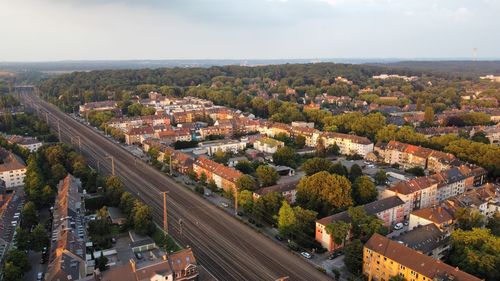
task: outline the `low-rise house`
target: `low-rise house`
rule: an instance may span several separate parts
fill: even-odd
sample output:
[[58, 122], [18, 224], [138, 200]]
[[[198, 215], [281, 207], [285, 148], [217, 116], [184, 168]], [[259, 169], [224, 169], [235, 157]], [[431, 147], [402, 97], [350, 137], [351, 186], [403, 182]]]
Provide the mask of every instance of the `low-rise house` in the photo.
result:
[[20, 157], [9, 151], [0, 147], [0, 180], [3, 180], [5, 183], [5, 187], [10, 189], [17, 186], [21, 186], [24, 184], [24, 180], [26, 172], [26, 166], [24, 162]]
[[470, 208], [478, 210], [481, 214], [490, 219], [495, 213], [500, 211], [500, 186], [490, 183], [488, 183], [480, 187], [472, 189], [458, 196], [448, 199], [447, 203], [455, 208]]
[[280, 141], [267, 137], [262, 137], [254, 142], [253, 147], [257, 150], [266, 153], [273, 154], [280, 148], [284, 147], [284, 142]]
[[449, 234], [442, 232], [436, 225], [431, 223], [427, 225], [420, 225], [407, 232], [405, 232], [394, 238], [394, 239], [408, 247], [413, 249], [425, 255], [430, 256], [436, 259], [441, 260], [446, 254], [449, 247]]
[[321, 134], [322, 141], [325, 147], [329, 147], [335, 144], [340, 148], [340, 153], [347, 155], [357, 154], [365, 157], [369, 153], [373, 151], [374, 147], [373, 143], [367, 138], [354, 135], [330, 132], [325, 132]]
[[199, 273], [196, 260], [190, 248], [183, 250], [166, 255], [164, 255], [160, 258], [153, 259], [148, 261], [137, 262], [134, 258], [130, 259], [128, 263], [124, 263], [113, 267], [103, 272], [96, 270], [92, 278], [87, 281], [158, 281], [162, 280], [167, 281], [194, 281], [198, 280]]
[[43, 143], [35, 138], [30, 137], [26, 137], [15, 135], [8, 137], [7, 141], [12, 144], [17, 144], [17, 145], [30, 151], [30, 152], [34, 152], [38, 150], [43, 144]]
[[92, 102], [83, 104], [85, 105], [80, 105], [79, 110], [79, 115], [81, 116], [85, 116], [91, 111], [119, 111], [119, 109], [116, 101], [99, 101], [97, 102]]
[[408, 280], [420, 281], [429, 280], [443, 280], [466, 281], [480, 281], [481, 279], [442, 262], [403, 245], [378, 234], [374, 234], [363, 247], [363, 274], [368, 277], [368, 280], [388, 280], [392, 277], [398, 275]]
[[245, 150], [247, 145], [247, 141], [243, 140], [228, 140], [223, 140], [207, 141], [199, 143], [198, 146], [200, 149], [204, 149], [206, 150], [208, 155], [212, 156], [215, 152], [220, 151], [226, 152], [237, 153]]
[[218, 187], [226, 191], [232, 191], [236, 190], [236, 180], [244, 174], [232, 168], [223, 165], [202, 156], [194, 161], [193, 166], [193, 171], [197, 174], [198, 178], [204, 173], [208, 180], [213, 180]]
[[126, 144], [130, 145], [134, 144], [138, 144], [142, 143], [143, 140], [154, 137], [155, 132], [153, 128], [154, 127], [149, 126], [148, 127], [144, 127], [132, 128], [125, 133], [125, 140]]
[[294, 204], [296, 199], [296, 188], [299, 182], [299, 180], [294, 180], [296, 181], [286, 182], [288, 183], [277, 184], [272, 186], [261, 188], [254, 192], [253, 195], [254, 200], [255, 200], [267, 194], [272, 192], [276, 192], [280, 193], [285, 200], [291, 204]]
[[248, 161], [248, 158], [244, 157], [245, 156], [241, 156], [239, 157], [232, 157], [228, 159], [228, 161], [227, 165], [230, 167], [234, 167], [239, 163], [243, 161]]
[[413, 211], [410, 215], [408, 230], [412, 230], [416, 227], [425, 225], [432, 224], [436, 225], [440, 230], [446, 233], [450, 233], [453, 229], [454, 223], [454, 211], [445, 204], [441, 204], [441, 205], [424, 208], [417, 210]]
[[[390, 228], [396, 223], [403, 221], [404, 215], [404, 202], [396, 196], [393, 196], [362, 205], [368, 215], [372, 215], [377, 217], [383, 221], [385, 226]], [[344, 246], [336, 244], [330, 234], [327, 233], [326, 226], [334, 222], [341, 221], [351, 223], [351, 219], [347, 211], [345, 211], [340, 213], [320, 219], [321, 220], [316, 221], [316, 225], [315, 240], [319, 242], [323, 247], [329, 251], [333, 251]], [[346, 240], [351, 240], [351, 233], [349, 233]]]

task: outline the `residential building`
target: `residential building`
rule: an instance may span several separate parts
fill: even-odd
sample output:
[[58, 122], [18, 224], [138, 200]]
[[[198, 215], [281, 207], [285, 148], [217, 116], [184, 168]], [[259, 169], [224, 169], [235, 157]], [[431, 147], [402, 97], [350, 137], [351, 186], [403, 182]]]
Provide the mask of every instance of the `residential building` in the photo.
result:
[[195, 257], [190, 248], [189, 248], [166, 255], [159, 258], [148, 261], [143, 261], [139, 262], [132, 258], [128, 263], [124, 263], [113, 267], [103, 272], [96, 270], [93, 277], [90, 281], [158, 281], [162, 280], [167, 281], [194, 281], [198, 280], [199, 273]]
[[26, 166], [24, 162], [20, 157], [9, 151], [0, 147], [0, 180], [3, 180], [5, 183], [5, 187], [9, 189], [17, 186], [21, 186], [24, 184], [24, 180], [26, 172]]
[[407, 280], [416, 281], [448, 280], [459, 281], [480, 281], [481, 279], [460, 270], [410, 248], [397, 242], [375, 233], [367, 242], [364, 246], [363, 251], [363, 274], [368, 277], [368, 281], [377, 280], [388, 280], [393, 276], [399, 275]]
[[437, 201], [440, 202], [448, 198], [462, 194], [469, 188], [472, 188], [473, 184], [473, 175], [469, 173], [467, 174], [464, 173], [457, 167], [439, 172], [431, 176], [434, 179], [438, 182], [437, 195]]
[[9, 137], [8, 136], [7, 141], [12, 144], [17, 144], [17, 145], [30, 151], [30, 152], [34, 152], [38, 150], [43, 144], [42, 142], [37, 140], [36, 138], [19, 136], [17, 135], [13, 135]]
[[296, 186], [298, 185], [299, 181], [299, 180], [289, 182], [275, 185], [258, 189], [258, 190], [253, 193], [254, 200], [255, 200], [269, 193], [276, 192], [278, 192], [288, 203], [293, 204], [295, 203], [296, 197]]
[[258, 139], [254, 142], [253, 147], [257, 150], [265, 153], [274, 154], [279, 148], [284, 147], [284, 142], [276, 140], [272, 138], [267, 137], [263, 137], [259, 139]]
[[[368, 215], [372, 215], [377, 217], [383, 221], [385, 226], [391, 228], [396, 223], [403, 221], [404, 213], [404, 202], [396, 196], [393, 196], [362, 205]], [[351, 223], [351, 219], [347, 211], [345, 211], [340, 213], [329, 216], [316, 221], [316, 225], [315, 240], [319, 242], [323, 247], [329, 251], [333, 251], [343, 246], [335, 243], [331, 235], [327, 233], [326, 226], [334, 222], [341, 221]], [[347, 241], [351, 239], [351, 233], [349, 233], [347, 239]]]
[[213, 180], [218, 187], [226, 191], [232, 191], [236, 190], [236, 180], [244, 174], [232, 168], [223, 165], [202, 156], [194, 161], [193, 166], [193, 170], [199, 178], [203, 172], [206, 176], [208, 180]]
[[413, 249], [425, 255], [430, 256], [434, 258], [439, 260], [443, 259], [446, 254], [449, 247], [449, 234], [445, 233], [438, 228], [435, 224], [431, 223], [426, 225], [420, 225], [416, 227], [409, 231], [403, 233], [398, 236], [393, 238], [394, 239], [408, 247]]
[[118, 107], [117, 102], [113, 101], [100, 101], [96, 102], [92, 102], [83, 104], [85, 105], [80, 105], [79, 110], [79, 114], [80, 116], [84, 116], [90, 112], [91, 111], [115, 111], [119, 110]]
[[82, 198], [80, 180], [69, 174], [58, 184], [58, 193], [55, 202], [53, 213], [53, 220], [51, 242], [47, 272], [45, 276], [45, 280], [50, 281], [77, 280], [84, 277], [88, 274], [93, 272], [94, 265], [86, 263], [86, 239], [84, 215], [85, 211]]
[[411, 230], [419, 226], [425, 225], [432, 224], [436, 225], [440, 230], [444, 232], [449, 233], [453, 230], [454, 216], [454, 211], [445, 204], [429, 207], [413, 211], [410, 215], [409, 224], [408, 229]]
[[394, 196], [398, 196], [404, 203], [404, 218], [408, 219], [410, 213], [415, 210], [432, 206], [438, 203], [437, 196], [438, 181], [429, 177], [420, 177], [406, 181], [402, 181], [384, 190], [380, 195], [381, 198], [385, 198]]
[[215, 122], [214, 126], [210, 126], [205, 128], [201, 128], [199, 131], [202, 138], [205, 139], [209, 136], [213, 135], [220, 136], [229, 137], [233, 136], [234, 132], [233, 123], [229, 120], [225, 120], [219, 121], [219, 120]]
[[128, 117], [114, 118], [107, 123], [107, 126], [119, 129], [123, 131], [123, 132], [127, 131], [132, 128], [142, 127], [147, 126], [170, 125], [171, 121], [169, 115], [161, 114], [156, 115], [140, 116]]
[[159, 139], [163, 142], [168, 143], [173, 143], [179, 141], [191, 141], [192, 139], [192, 134], [190, 130], [186, 128], [172, 128], [170, 127], [169, 129], [162, 131], [156, 132], [154, 133], [154, 137]]
[[365, 157], [369, 153], [373, 151], [374, 147], [373, 143], [367, 138], [354, 135], [330, 132], [325, 132], [321, 134], [321, 136], [325, 147], [329, 147], [335, 144], [340, 148], [340, 153], [347, 155], [357, 154]]
[[500, 186], [490, 183], [488, 183], [480, 187], [469, 190], [462, 194], [458, 196], [448, 199], [447, 203], [455, 208], [470, 208], [478, 210], [481, 214], [490, 219], [495, 213], [500, 211]]
[[125, 140], [126, 144], [130, 145], [135, 144], [140, 144], [145, 139], [154, 137], [155, 132], [153, 127], [149, 126], [145, 127], [130, 128], [125, 134]]
[[212, 155], [216, 152], [219, 151], [235, 153], [235, 154], [246, 149], [247, 141], [243, 140], [227, 140], [226, 139], [222, 140], [206, 141], [198, 144], [198, 147], [207, 151], [207, 154], [211, 156]]
[[297, 138], [295, 137], [301, 136], [305, 138], [305, 145], [309, 147], [314, 147], [317, 145], [318, 139], [320, 136], [320, 131], [316, 129], [307, 127], [297, 126], [292, 126], [290, 132], [292, 138]]

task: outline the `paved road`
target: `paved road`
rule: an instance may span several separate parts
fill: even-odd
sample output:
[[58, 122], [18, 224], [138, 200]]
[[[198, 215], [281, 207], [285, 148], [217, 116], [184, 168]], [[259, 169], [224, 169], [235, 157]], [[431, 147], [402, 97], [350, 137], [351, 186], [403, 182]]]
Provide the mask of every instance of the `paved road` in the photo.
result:
[[[53, 106], [32, 95], [22, 94], [26, 101], [35, 107], [40, 115], [49, 119], [51, 127], [57, 132], [60, 126], [62, 141], [68, 143], [76, 143], [76, 136], [80, 136], [83, 153], [95, 167], [98, 160], [100, 168], [110, 171], [111, 162], [107, 155], [113, 156], [117, 175], [121, 177], [128, 189], [145, 201], [152, 208], [156, 222], [162, 223], [162, 200], [161, 191], [169, 191], [168, 198], [168, 217], [170, 233], [181, 244], [192, 247], [198, 261], [219, 280], [274, 280], [280, 277], [289, 276], [291, 280], [305, 280], [318, 281], [331, 279], [297, 256], [291, 253], [237, 220], [191, 191], [183, 187], [153, 168], [135, 160], [133, 156], [121, 147], [104, 137], [97, 132], [81, 124], [60, 111]], [[178, 222], [182, 219], [182, 225]]]

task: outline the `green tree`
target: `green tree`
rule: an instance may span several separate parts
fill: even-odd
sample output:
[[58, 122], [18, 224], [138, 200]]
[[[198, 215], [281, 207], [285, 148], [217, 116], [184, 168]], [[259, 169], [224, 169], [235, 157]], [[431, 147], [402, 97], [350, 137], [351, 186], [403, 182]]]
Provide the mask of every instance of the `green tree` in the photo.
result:
[[433, 124], [434, 120], [434, 110], [431, 106], [427, 106], [425, 107], [424, 116], [424, 121], [425, 123], [430, 125]]
[[391, 276], [389, 279], [389, 281], [406, 281], [408, 280], [404, 277], [400, 275], [393, 275], [395, 276]]
[[324, 143], [323, 138], [318, 138], [316, 146], [316, 155], [319, 157], [324, 157], [326, 154], [326, 148]]
[[5, 260], [8, 264], [10, 262], [17, 266], [22, 272], [26, 272], [30, 270], [31, 266], [27, 256], [26, 252], [16, 249], [11, 249], [6, 255]]
[[273, 163], [277, 165], [281, 165], [288, 166], [294, 168], [296, 167], [297, 163], [297, 156], [295, 150], [290, 147], [285, 146], [280, 148], [273, 154]]
[[383, 170], [378, 170], [376, 174], [375, 175], [375, 181], [377, 185], [385, 185], [388, 178], [387, 173]]
[[315, 223], [317, 215], [317, 212], [311, 210], [305, 209], [299, 206], [295, 206], [293, 210], [296, 220], [295, 225], [292, 226], [293, 234], [293, 239], [301, 245], [305, 246], [309, 244], [314, 238], [315, 228]]
[[352, 235], [354, 239], [359, 239], [363, 242], [366, 242], [374, 233], [378, 233], [382, 235], [386, 235], [388, 233], [388, 229], [384, 226], [384, 222], [375, 216], [371, 216], [367, 214], [363, 206], [358, 206], [356, 207], [352, 207], [348, 209], [348, 214], [351, 220], [352, 230]]
[[133, 212], [133, 223], [135, 232], [141, 235], [148, 235], [154, 232], [154, 225], [150, 207], [146, 205], [141, 202], [137, 201], [134, 207]]
[[329, 172], [333, 174], [337, 174], [338, 175], [347, 177], [348, 175], [348, 171], [346, 167], [339, 162], [336, 162], [331, 165], [329, 169]]
[[32, 201], [28, 201], [23, 207], [22, 212], [22, 218], [23, 226], [28, 229], [38, 223], [38, 213], [35, 205]]
[[285, 201], [283, 201], [282, 205], [279, 211], [278, 228], [279, 232], [284, 236], [289, 237], [293, 234], [294, 228], [297, 222], [297, 217], [296, 219], [295, 214], [292, 207]]
[[335, 210], [341, 209], [352, 205], [351, 190], [351, 184], [345, 177], [337, 175], [332, 175], [325, 171], [323, 171], [310, 176], [302, 178], [297, 187], [297, 196], [296, 200], [298, 204], [308, 209], [317, 211], [322, 216], [330, 214]]
[[355, 181], [352, 187], [353, 191], [353, 198], [356, 204], [360, 205], [368, 203], [373, 201], [378, 197], [378, 192], [374, 184], [368, 176], [359, 176]]
[[243, 190], [239, 193], [238, 198], [238, 203], [245, 213], [251, 213], [253, 208], [254, 201], [253, 198], [253, 194], [251, 191], [247, 190]]
[[213, 192], [217, 191], [218, 189], [218, 187], [213, 179], [210, 179], [207, 185], [207, 188]]
[[407, 169], [404, 171], [418, 177], [423, 176], [425, 176], [425, 172], [423, 168], [421, 167], [414, 167]]
[[230, 157], [230, 154], [219, 149], [213, 153], [212, 157], [214, 161], [225, 165]]
[[349, 179], [353, 182], [359, 177], [363, 175], [363, 174], [362, 170], [360, 166], [356, 164], [353, 164], [350, 169], [349, 174]]
[[325, 229], [327, 233], [331, 236], [336, 245], [344, 245], [346, 239], [349, 233], [351, 227], [350, 224], [343, 221], [337, 221], [330, 224], [326, 225]]
[[273, 185], [277, 182], [279, 178], [279, 174], [276, 171], [276, 170], [269, 166], [265, 165], [260, 165], [256, 170], [256, 175], [261, 185], [261, 186], [265, 187]]
[[206, 185], [207, 183], [207, 176], [205, 172], [203, 172], [200, 174], [199, 181], [202, 185]]
[[36, 251], [40, 251], [49, 244], [49, 239], [44, 227], [42, 224], [38, 224], [33, 230], [31, 233], [32, 250]]
[[247, 190], [252, 191], [256, 189], [256, 184], [254, 180], [251, 176], [247, 175], [243, 175], [238, 178], [236, 182], [236, 187], [237, 185], [238, 190]]
[[330, 161], [323, 158], [322, 158], [317, 157], [306, 160], [302, 166], [302, 170], [306, 173], [307, 176], [309, 176], [322, 171], [329, 171], [332, 165]]
[[250, 161], [245, 160], [243, 161], [239, 161], [235, 166], [236, 169], [245, 174], [250, 174], [254, 172], [255, 171]]
[[124, 213], [128, 215], [132, 213], [136, 199], [134, 197], [131, 193], [126, 191], [126, 192], [123, 193], [120, 199], [119, 207]]
[[486, 221], [486, 218], [479, 211], [479, 210], [471, 208], [458, 208], [455, 213], [455, 218], [457, 222], [458, 227], [462, 229], [463, 230], [471, 230], [474, 228], [479, 228], [484, 226]]
[[6, 262], [3, 269], [3, 280], [6, 281], [17, 281], [22, 280], [22, 278], [24, 274], [22, 270], [12, 262]]
[[471, 138], [472, 141], [478, 142], [486, 144], [490, 144], [490, 140], [487, 137], [486, 133], [482, 132], [483, 131], [479, 131], [475, 133], [474, 134]]
[[489, 281], [497, 280], [500, 275], [500, 255], [498, 254], [500, 251], [500, 238], [491, 234], [488, 229], [483, 229], [475, 228], [470, 231], [466, 231], [459, 229], [452, 232], [450, 243], [451, 247], [449, 256], [449, 262], [452, 266], [456, 266], [465, 271], [480, 278], [484, 278]]
[[100, 269], [98, 270], [102, 272], [106, 270], [107, 270], [107, 268], [108, 258], [104, 256], [102, 250], [101, 253], [100, 257], [96, 258], [95, 261], [95, 268]]
[[103, 220], [107, 219], [108, 215], [108, 208], [105, 206], [104, 206], [98, 210], [96, 214], [97, 218]]
[[486, 226], [489, 230], [490, 228], [491, 233], [496, 236], [500, 236], [500, 212], [497, 211], [492, 217], [488, 219], [488, 222]]
[[51, 205], [51, 204], [53, 201], [55, 196], [55, 192], [54, 191], [49, 185], [45, 185], [42, 190], [41, 193], [41, 199], [44, 205], [46, 206]]
[[121, 197], [124, 191], [124, 187], [119, 177], [115, 176], [110, 176], [108, 177], [107, 177], [105, 185], [106, 185], [105, 191], [105, 195], [108, 201], [111, 206], [118, 206], [120, 202]]
[[304, 148], [304, 147], [306, 143], [306, 138], [304, 137], [305, 136], [299, 135], [295, 138], [294, 143], [296, 148], [300, 149]]
[[363, 258], [363, 244], [360, 240], [356, 239], [348, 243], [344, 248], [344, 262], [347, 269], [352, 273], [356, 275], [360, 274], [362, 270]]
[[28, 228], [18, 228], [20, 227], [16, 228], [16, 235], [15, 240], [17, 248], [24, 251], [25, 250], [29, 250], [31, 247], [31, 238], [32, 240], [31, 234]]

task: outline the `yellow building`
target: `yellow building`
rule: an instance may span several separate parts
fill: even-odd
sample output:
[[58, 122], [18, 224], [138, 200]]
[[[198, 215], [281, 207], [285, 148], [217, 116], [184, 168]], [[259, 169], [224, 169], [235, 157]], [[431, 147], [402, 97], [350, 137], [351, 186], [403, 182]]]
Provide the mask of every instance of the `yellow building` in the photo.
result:
[[407, 281], [428, 281], [441, 280], [446, 281], [450, 280], [457, 281], [480, 281], [481, 279], [469, 274], [426, 255], [420, 253], [397, 242], [375, 233], [364, 246], [363, 255], [363, 274], [367, 276], [369, 281], [375, 280], [380, 281], [388, 281], [391, 276], [402, 275]]

